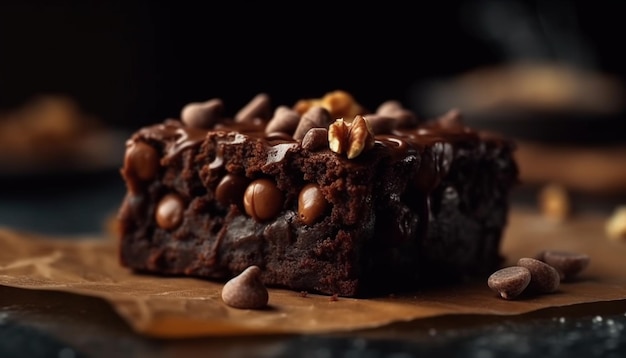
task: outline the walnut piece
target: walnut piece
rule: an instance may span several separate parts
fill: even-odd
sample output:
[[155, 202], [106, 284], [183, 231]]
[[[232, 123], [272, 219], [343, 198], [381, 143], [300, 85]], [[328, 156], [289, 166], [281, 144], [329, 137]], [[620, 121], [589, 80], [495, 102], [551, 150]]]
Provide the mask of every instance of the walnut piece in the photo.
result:
[[328, 136], [329, 146], [332, 151], [339, 154], [343, 153], [346, 150], [349, 133], [349, 129], [345, 122], [344, 122], [343, 118], [339, 118], [333, 123], [329, 126], [328, 131]]
[[326, 109], [330, 113], [333, 118], [353, 118], [359, 114], [363, 114], [365, 110], [349, 93], [341, 90], [336, 90], [325, 94], [322, 98], [308, 99], [299, 100], [294, 106], [294, 110], [302, 115], [309, 109], [314, 106], [320, 106]]
[[353, 121], [349, 123], [344, 121], [343, 118], [337, 119], [334, 123], [329, 126], [328, 135], [329, 146], [332, 151], [339, 154], [346, 153], [349, 160], [357, 157], [363, 152], [373, 147], [374, 143], [374, 136], [369, 123], [362, 115], [356, 115]]

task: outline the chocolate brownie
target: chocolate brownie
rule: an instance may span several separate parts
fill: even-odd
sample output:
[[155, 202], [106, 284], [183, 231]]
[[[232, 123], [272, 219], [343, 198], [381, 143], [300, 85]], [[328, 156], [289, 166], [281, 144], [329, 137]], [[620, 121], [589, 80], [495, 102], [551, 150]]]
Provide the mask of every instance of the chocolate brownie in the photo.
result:
[[122, 174], [128, 189], [119, 211], [121, 264], [138, 272], [199, 277], [224, 282], [253, 264], [261, 268], [263, 281], [267, 286], [339, 296], [362, 297], [415, 290], [435, 283], [452, 283], [469, 277], [488, 276], [501, 262], [499, 247], [508, 212], [510, 189], [517, 183], [518, 171], [513, 155], [515, 144], [505, 138], [466, 127], [459, 112], [453, 110], [435, 119], [423, 120], [393, 99], [383, 103], [371, 112], [344, 91], [334, 91], [316, 99], [303, 99], [291, 106], [273, 107], [268, 94], [259, 94], [232, 116], [226, 115], [225, 104], [219, 99], [186, 105], [179, 117], [137, 130], [128, 141]]

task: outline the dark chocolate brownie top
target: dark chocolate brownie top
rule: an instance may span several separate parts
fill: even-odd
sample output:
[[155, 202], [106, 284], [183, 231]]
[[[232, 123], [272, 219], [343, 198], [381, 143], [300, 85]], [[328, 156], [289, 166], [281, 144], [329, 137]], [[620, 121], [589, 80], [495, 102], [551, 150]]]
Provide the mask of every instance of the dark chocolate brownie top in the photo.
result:
[[[249, 139], [257, 140], [270, 148], [267, 160], [279, 161], [286, 152], [296, 150], [313, 151], [330, 151], [343, 157], [346, 165], [367, 165], [367, 160], [361, 154], [371, 151], [385, 151], [392, 158], [399, 160], [426, 149], [432, 150], [441, 161], [424, 175], [439, 177], [444, 174], [452, 159], [453, 152], [456, 148], [475, 145], [479, 142], [493, 146], [514, 147], [514, 143], [499, 135], [475, 130], [464, 125], [461, 113], [455, 108], [437, 118], [423, 120], [394, 100], [385, 101], [374, 111], [368, 111], [343, 90], [328, 93], [319, 99], [300, 100], [291, 107], [281, 105], [272, 110], [269, 95], [262, 93], [255, 97], [232, 117], [224, 116], [224, 103], [218, 98], [199, 103], [191, 103], [183, 108], [180, 119], [168, 119], [161, 123], [146, 127], [135, 133], [128, 142], [129, 146], [142, 141], [151, 142], [161, 148], [163, 154], [160, 160], [163, 165], [186, 148], [197, 146], [205, 140], [209, 131], [213, 132], [236, 133], [228, 141], [232, 143], [239, 143]], [[143, 153], [134, 157], [145, 159], [126, 164], [124, 168], [133, 168], [133, 173], [125, 173], [127, 178], [141, 176], [142, 172], [151, 172], [156, 153]], [[215, 163], [220, 161], [220, 153], [216, 153]], [[437, 180], [423, 178], [429, 183]], [[148, 152], [152, 150], [146, 146], [144, 150]]]
[[[513, 143], [500, 136], [475, 130], [464, 125], [460, 112], [453, 109], [436, 119], [422, 120], [395, 100], [384, 102], [374, 111], [368, 111], [344, 91], [327, 92], [321, 99], [301, 100], [291, 107], [279, 106], [272, 110], [269, 96], [263, 93], [258, 95], [232, 117], [224, 116], [224, 103], [219, 98], [200, 103], [191, 103], [183, 108], [180, 119], [168, 119], [161, 123], [140, 129], [129, 139], [122, 173], [130, 193], [139, 193], [146, 182], [156, 177], [159, 167], [173, 164], [187, 148], [196, 148], [191, 156], [199, 156], [206, 165], [199, 173], [206, 186], [215, 188], [216, 199], [227, 206], [234, 192], [240, 193], [244, 184], [236, 182], [239, 176], [213, 170], [226, 165], [225, 153], [245, 149], [245, 153], [236, 153], [239, 158], [259, 157], [264, 167], [270, 167], [293, 153], [306, 156], [315, 155], [321, 160], [342, 167], [350, 178], [359, 182], [373, 179], [372, 175], [358, 175], [354, 173], [368, 173], [382, 161], [388, 164], [401, 161], [414, 162], [410, 174], [413, 188], [419, 192], [426, 194], [433, 190], [447, 173], [456, 153], [461, 150], [478, 146], [497, 147], [507, 150], [513, 149]], [[279, 209], [249, 204], [244, 196], [245, 211], [257, 221], [272, 217], [271, 213]], [[265, 185], [261, 179], [248, 191], [271, 196], [273, 185]], [[299, 209], [305, 223], [308, 209], [314, 212], [322, 210], [311, 203], [312, 207]], [[269, 196], [264, 202], [274, 203], [283, 201]], [[314, 189], [302, 193], [314, 196]], [[225, 183], [220, 187], [216, 181], [224, 179]]]

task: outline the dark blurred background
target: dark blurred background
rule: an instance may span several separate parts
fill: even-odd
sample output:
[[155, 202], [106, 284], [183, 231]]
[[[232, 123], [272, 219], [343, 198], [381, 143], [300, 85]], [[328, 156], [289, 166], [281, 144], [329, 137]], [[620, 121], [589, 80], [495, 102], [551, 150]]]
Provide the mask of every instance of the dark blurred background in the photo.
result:
[[626, 58], [619, 40], [626, 30], [619, 1], [500, 1], [494, 0], [396, 3], [390, 2], [359, 3], [349, 6], [331, 2], [305, 2], [273, 6], [267, 2], [147, 1], [64, 1], [25, 0], [0, 3], [0, 109], [14, 108], [38, 94], [63, 93], [74, 97], [84, 109], [111, 124], [133, 128], [170, 116], [177, 116], [184, 103], [221, 96], [231, 111], [235, 111], [261, 90], [270, 93], [276, 103], [293, 103], [299, 98], [319, 96], [338, 87], [348, 91], [370, 108], [391, 97], [410, 102], [410, 88], [421, 80], [455, 75], [477, 67], [527, 59], [558, 61], [612, 74], [624, 79]]
[[[35, 205], [52, 227], [66, 233], [68, 226], [52, 214], [62, 202], [93, 220], [75, 220], [88, 229], [102, 216], [82, 209], [84, 198], [94, 191], [103, 192], [99, 206], [114, 209], [125, 191], [118, 171], [123, 159], [125, 138], [139, 127], [177, 116], [186, 103], [219, 97], [224, 100], [228, 114], [233, 114], [258, 93], [267, 92], [275, 104], [293, 104], [301, 98], [318, 98], [337, 88], [347, 91], [369, 110], [388, 99], [398, 99], [420, 116], [432, 118], [453, 107], [460, 108], [469, 125], [502, 132], [520, 141], [518, 153], [522, 182], [540, 185], [555, 183], [577, 192], [607, 194], [618, 203], [626, 201], [626, 154], [625, 90], [626, 52], [621, 47], [626, 30], [621, 1], [579, 1], [461, 0], [418, 2], [383, 2], [344, 4], [336, 2], [289, 2], [276, 5], [266, 2], [210, 1], [101, 1], [23, 0], [0, 1], [0, 201], [8, 205], [0, 212], [0, 224], [29, 226]], [[70, 202], [65, 192], [84, 189]]]

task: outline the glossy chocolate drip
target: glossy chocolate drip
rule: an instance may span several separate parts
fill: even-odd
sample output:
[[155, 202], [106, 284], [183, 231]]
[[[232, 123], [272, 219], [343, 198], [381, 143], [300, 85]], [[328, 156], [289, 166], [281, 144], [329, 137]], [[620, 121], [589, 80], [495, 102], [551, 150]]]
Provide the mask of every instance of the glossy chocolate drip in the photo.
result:
[[192, 146], [198, 145], [206, 138], [207, 130], [185, 126], [178, 120], [169, 119], [162, 123], [144, 128], [138, 132], [138, 136], [157, 141], [165, 144], [163, 160], [167, 162], [171, 157], [175, 156], [183, 150]]

